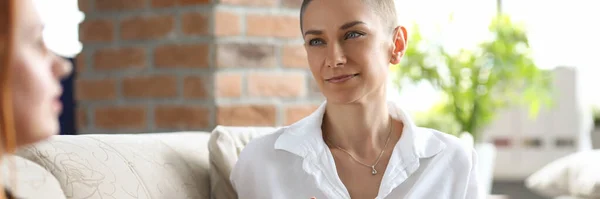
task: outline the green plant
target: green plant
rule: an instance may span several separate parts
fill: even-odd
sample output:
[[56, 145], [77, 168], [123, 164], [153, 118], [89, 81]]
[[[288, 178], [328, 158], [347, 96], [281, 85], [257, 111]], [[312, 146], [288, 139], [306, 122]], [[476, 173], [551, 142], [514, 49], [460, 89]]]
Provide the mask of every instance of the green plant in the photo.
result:
[[417, 112], [414, 114], [414, 118], [415, 122], [418, 126], [431, 128], [457, 136], [461, 132], [461, 128], [459, 124], [454, 120], [453, 115], [446, 111], [444, 111], [445, 107], [444, 108], [444, 103], [438, 103], [427, 111]]
[[420, 33], [418, 26], [414, 26], [408, 39], [408, 46], [404, 57], [399, 65], [395, 66], [397, 85], [401, 89], [404, 82], [417, 83], [424, 81], [430, 83], [444, 95], [446, 101], [440, 105], [431, 117], [450, 117], [458, 126], [458, 132], [450, 132], [454, 134], [464, 132], [471, 133], [477, 141], [480, 137], [480, 133], [485, 126], [489, 124], [501, 108], [520, 102], [525, 103], [530, 109], [531, 116], [535, 116], [542, 106], [551, 104], [551, 81], [550, 72], [539, 69], [534, 63], [530, 55], [530, 50], [526, 33], [523, 27], [512, 22], [508, 16], [498, 15], [489, 26], [489, 31], [493, 36], [491, 40], [481, 42], [475, 49], [462, 49], [456, 53], [449, 52], [440, 44], [432, 44], [425, 40]]
[[600, 128], [600, 107], [596, 107], [594, 108], [593, 109], [593, 113], [594, 123], [596, 128]]

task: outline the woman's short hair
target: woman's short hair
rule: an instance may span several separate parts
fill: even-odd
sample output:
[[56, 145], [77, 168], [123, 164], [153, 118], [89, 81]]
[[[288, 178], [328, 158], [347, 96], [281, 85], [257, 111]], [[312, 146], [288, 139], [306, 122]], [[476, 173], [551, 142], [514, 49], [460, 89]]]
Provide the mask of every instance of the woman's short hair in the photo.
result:
[[[398, 25], [398, 19], [396, 11], [395, 0], [360, 0], [364, 3], [370, 7], [380, 19], [386, 30], [390, 31], [390, 34]], [[303, 22], [303, 18], [306, 8], [313, 0], [303, 0], [300, 10], [300, 25], [301, 31], [303, 31], [302, 22]]]

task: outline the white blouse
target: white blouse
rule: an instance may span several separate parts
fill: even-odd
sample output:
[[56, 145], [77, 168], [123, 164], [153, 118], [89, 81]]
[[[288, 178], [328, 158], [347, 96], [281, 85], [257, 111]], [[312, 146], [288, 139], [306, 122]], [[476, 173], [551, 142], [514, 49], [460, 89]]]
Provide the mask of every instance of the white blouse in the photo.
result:
[[[276, 132], [253, 140], [244, 148], [230, 176], [232, 184], [240, 199], [309, 199], [313, 197], [320, 199], [350, 199], [349, 193], [338, 176], [333, 157], [329, 149], [322, 138], [321, 125], [325, 109], [326, 101], [314, 113], [292, 125], [280, 129]], [[417, 127], [403, 110], [395, 102], [387, 102], [392, 118], [402, 121], [404, 125], [403, 134], [393, 150], [382, 180], [376, 199], [398, 199], [402, 198], [427, 199], [472, 199], [481, 198], [476, 175], [476, 154], [473, 148], [468, 147], [455, 137], [435, 130]]]

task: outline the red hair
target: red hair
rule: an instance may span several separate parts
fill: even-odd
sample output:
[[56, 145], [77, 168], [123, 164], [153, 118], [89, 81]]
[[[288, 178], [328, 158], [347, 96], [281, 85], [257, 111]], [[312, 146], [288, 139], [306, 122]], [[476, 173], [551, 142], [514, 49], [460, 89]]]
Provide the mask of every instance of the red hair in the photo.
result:
[[[13, 114], [11, 82], [11, 66], [13, 62], [14, 54], [14, 50], [16, 14], [16, 1], [12, 0], [0, 0], [0, 95], [0, 151], [0, 157], [5, 154], [9, 154], [14, 152], [16, 147], [16, 143], [15, 124]], [[0, 199], [7, 198], [3, 188], [0, 188]]]

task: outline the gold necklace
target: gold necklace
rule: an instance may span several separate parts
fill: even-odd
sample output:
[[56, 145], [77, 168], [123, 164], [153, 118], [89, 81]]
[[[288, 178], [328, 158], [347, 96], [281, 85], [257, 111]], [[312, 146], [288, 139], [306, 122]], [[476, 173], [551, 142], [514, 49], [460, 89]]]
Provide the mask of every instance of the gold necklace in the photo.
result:
[[376, 175], [378, 173], [376, 169], [375, 168], [376, 166], [379, 162], [385, 150], [386, 149], [391, 137], [392, 128], [393, 126], [391, 118], [390, 117], [390, 122], [388, 136], [384, 146], [381, 151], [378, 157], [373, 165], [369, 165], [364, 163], [360, 161], [356, 158], [348, 151], [342, 148], [334, 143], [327, 137], [326, 138], [328, 142], [338, 149], [346, 153], [355, 161], [359, 163], [364, 166], [368, 167], [372, 169], [371, 171], [372, 175]]

